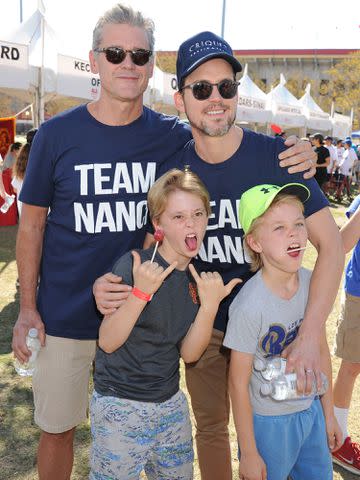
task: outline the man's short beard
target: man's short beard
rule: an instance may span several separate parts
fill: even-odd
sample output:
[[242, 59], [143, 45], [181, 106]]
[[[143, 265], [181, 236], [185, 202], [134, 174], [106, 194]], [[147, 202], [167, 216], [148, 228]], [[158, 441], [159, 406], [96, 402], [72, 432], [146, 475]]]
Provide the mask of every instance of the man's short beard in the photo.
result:
[[221, 137], [227, 134], [235, 122], [236, 116], [236, 112], [233, 117], [234, 118], [229, 118], [227, 124], [217, 128], [218, 127], [208, 127], [203, 121], [202, 123], [198, 124], [194, 122], [188, 117], [189, 122], [192, 128], [194, 128], [201, 132], [210, 137]]

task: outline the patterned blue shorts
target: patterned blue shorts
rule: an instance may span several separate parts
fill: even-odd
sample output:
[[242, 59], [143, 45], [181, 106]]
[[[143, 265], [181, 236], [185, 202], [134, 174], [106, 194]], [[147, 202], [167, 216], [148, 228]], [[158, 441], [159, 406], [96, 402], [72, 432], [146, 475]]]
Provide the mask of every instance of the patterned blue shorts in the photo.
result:
[[91, 402], [90, 409], [92, 439], [90, 480], [132, 480], [139, 479], [140, 473], [144, 470], [149, 480], [161, 479], [166, 480], [191, 480], [193, 476], [193, 451], [191, 425], [187, 401], [184, 394], [180, 391], [167, 401], [160, 403], [142, 402], [101, 395], [94, 391]]

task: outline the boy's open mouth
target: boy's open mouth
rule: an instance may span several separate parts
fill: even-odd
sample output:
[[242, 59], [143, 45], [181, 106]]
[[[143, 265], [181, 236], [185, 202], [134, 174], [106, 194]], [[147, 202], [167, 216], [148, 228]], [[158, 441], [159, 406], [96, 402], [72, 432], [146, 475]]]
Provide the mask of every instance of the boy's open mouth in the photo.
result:
[[185, 238], [185, 242], [187, 246], [190, 251], [195, 251], [197, 248], [197, 236], [194, 234], [188, 234]]
[[296, 257], [299, 255], [300, 251], [305, 250], [306, 246], [305, 247], [301, 247], [299, 243], [293, 243], [288, 247], [287, 252], [290, 256], [295, 257]]

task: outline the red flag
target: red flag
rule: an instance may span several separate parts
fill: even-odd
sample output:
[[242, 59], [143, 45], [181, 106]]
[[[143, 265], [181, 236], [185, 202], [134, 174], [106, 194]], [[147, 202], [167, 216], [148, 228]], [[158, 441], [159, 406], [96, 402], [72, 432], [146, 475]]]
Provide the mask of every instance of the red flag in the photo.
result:
[[[9, 117], [7, 118], [0, 118], [0, 153], [3, 159], [8, 151], [11, 144], [14, 143], [15, 135], [15, 117]], [[16, 200], [6, 214], [0, 213], [0, 226], [13, 225], [17, 224], [17, 211]], [[13, 189], [11, 185], [12, 172], [10, 168], [7, 169], [1, 173], [4, 186], [6, 192], [10, 195], [14, 193]], [[0, 208], [4, 202], [4, 201], [0, 196]]]
[[0, 153], [3, 159], [7, 153], [10, 146], [14, 141], [15, 137], [16, 121], [15, 117], [9, 117], [5, 118], [0, 118]]

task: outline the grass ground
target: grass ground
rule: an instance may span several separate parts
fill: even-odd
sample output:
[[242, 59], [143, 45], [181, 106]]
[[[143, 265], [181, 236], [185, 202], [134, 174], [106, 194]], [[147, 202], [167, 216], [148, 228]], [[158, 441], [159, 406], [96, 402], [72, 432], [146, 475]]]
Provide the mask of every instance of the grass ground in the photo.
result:
[[[15, 259], [15, 245], [16, 227], [0, 227], [0, 479], [15, 480], [33, 480], [37, 478], [35, 465], [36, 461], [36, 450], [39, 433], [33, 422], [33, 409], [32, 402], [31, 381], [17, 376], [12, 366], [11, 343], [12, 327], [17, 317], [19, 296], [15, 285], [17, 277]], [[88, 475], [88, 454], [90, 443], [89, 424], [84, 424], [77, 430], [76, 439], [75, 463], [72, 478], [74, 480], [85, 480]], [[350, 430], [353, 440], [360, 441], [360, 392], [356, 386], [350, 416]], [[333, 342], [337, 318], [339, 310], [339, 294], [327, 324], [328, 335], [330, 346]], [[339, 226], [344, 222], [344, 205], [334, 204], [331, 209], [333, 215]], [[334, 480], [354, 480], [358, 478], [335, 465]], [[314, 248], [309, 248], [306, 253], [304, 264], [307, 268], [312, 268], [317, 257]], [[234, 471], [236, 473], [236, 436], [234, 428], [231, 423], [231, 439]], [[201, 480], [196, 461], [195, 466], [195, 480]], [[339, 366], [339, 361], [334, 359], [333, 366], [334, 376]], [[238, 476], [234, 473], [234, 480]], [[184, 383], [182, 387], [186, 391]]]

